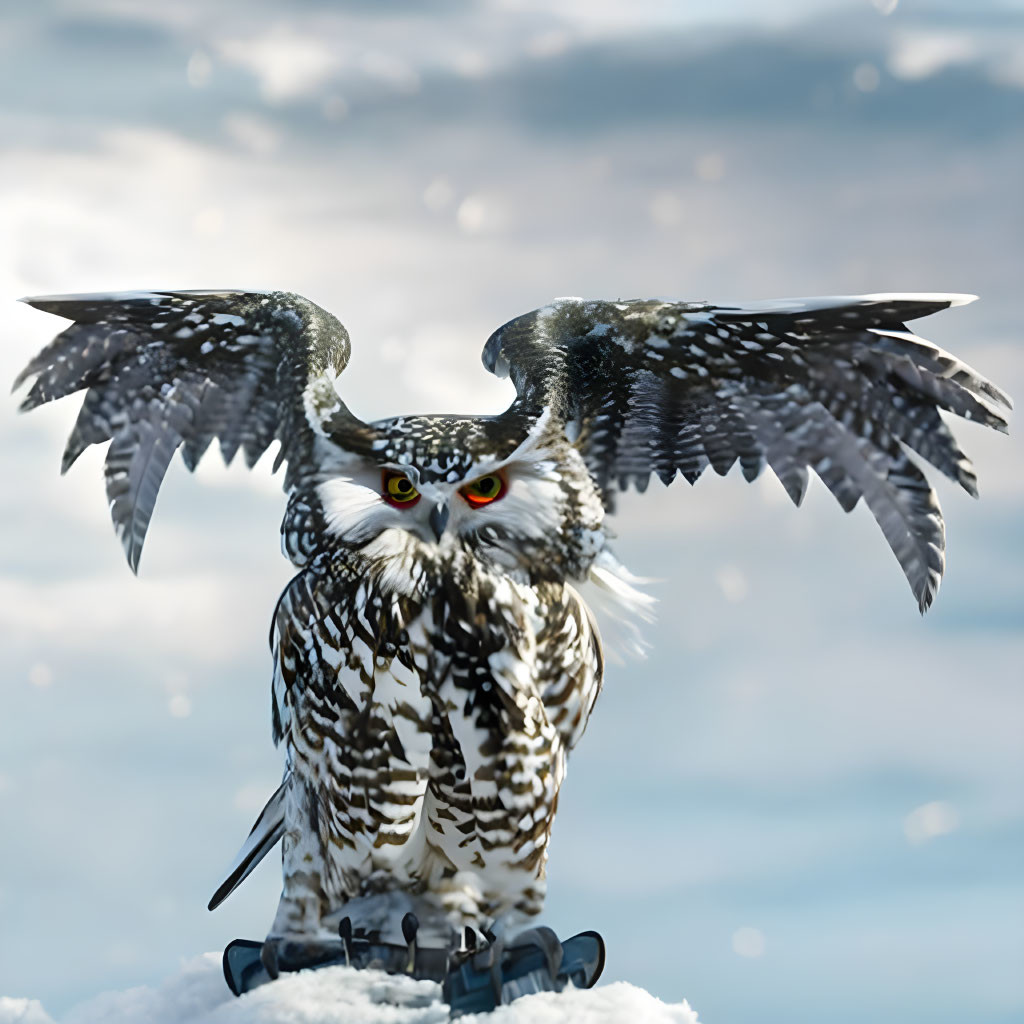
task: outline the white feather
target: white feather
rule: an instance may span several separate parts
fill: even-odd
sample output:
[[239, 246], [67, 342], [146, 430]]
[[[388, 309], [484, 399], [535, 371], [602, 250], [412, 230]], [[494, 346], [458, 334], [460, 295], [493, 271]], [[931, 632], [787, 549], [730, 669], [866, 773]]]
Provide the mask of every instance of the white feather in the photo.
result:
[[657, 599], [638, 588], [651, 583], [651, 579], [635, 576], [606, 548], [594, 559], [586, 579], [575, 583], [574, 588], [593, 613], [600, 629], [603, 644], [610, 659], [623, 663], [624, 657], [645, 658], [647, 646], [642, 634], [642, 624], [652, 622], [655, 618], [654, 609]]

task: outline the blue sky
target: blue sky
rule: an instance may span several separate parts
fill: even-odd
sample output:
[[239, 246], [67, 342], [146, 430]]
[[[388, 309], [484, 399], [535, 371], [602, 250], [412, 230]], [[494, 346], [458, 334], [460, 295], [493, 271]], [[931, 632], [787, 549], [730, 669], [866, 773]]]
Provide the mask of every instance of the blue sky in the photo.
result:
[[[1024, 219], [1024, 16], [1021, 4], [855, 2], [779, 4], [659, 2], [227, 3], [95, 1], [27, 4], [0, 17], [0, 297], [4, 303], [0, 377], [12, 377], [59, 323], [13, 302], [20, 294], [142, 287], [273, 287], [300, 291], [338, 314], [353, 335], [353, 360], [339, 387], [364, 418], [404, 411], [494, 412], [510, 392], [481, 369], [477, 353], [492, 327], [557, 295], [715, 299], [911, 289], [978, 292], [982, 300], [920, 326], [1017, 397], [1024, 393], [1019, 317]], [[844, 515], [821, 486], [795, 511], [774, 480], [704, 479], [622, 502], [618, 553], [637, 573], [660, 578], [648, 661], [612, 667], [589, 731], [572, 762], [552, 845], [548, 922], [565, 932], [596, 926], [610, 939], [608, 975], [690, 1003], [713, 1024], [750, 1021], [1009, 1022], [1024, 1014], [1024, 771], [1021, 444], [962, 424], [958, 431], [980, 474], [980, 504], [939, 484], [948, 526], [948, 571], [934, 610], [923, 620], [867, 512]], [[157, 980], [194, 953], [265, 932], [277, 901], [278, 864], [268, 862], [214, 915], [204, 905], [281, 770], [269, 737], [267, 621], [289, 569], [276, 548], [282, 497], [267, 468], [224, 470], [212, 455], [195, 478], [171, 468], [136, 581], [125, 566], [106, 514], [98, 452], [60, 479], [59, 454], [77, 399], [23, 418], [0, 406], [0, 640], [7, 655], [0, 673], [0, 994], [36, 996], [55, 1015], [97, 990]]]

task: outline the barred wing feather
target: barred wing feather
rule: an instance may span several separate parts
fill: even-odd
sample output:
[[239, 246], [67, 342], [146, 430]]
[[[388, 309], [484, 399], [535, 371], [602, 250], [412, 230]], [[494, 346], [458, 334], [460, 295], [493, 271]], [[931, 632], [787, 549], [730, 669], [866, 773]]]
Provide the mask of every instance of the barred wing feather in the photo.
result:
[[287, 460], [285, 487], [291, 490], [309, 470], [315, 408], [328, 413], [342, 407], [328, 381], [345, 368], [351, 348], [346, 330], [334, 317], [301, 296], [280, 292], [212, 291], [158, 291], [33, 297], [22, 301], [75, 322], [30, 362], [17, 379], [15, 387], [35, 378], [21, 407], [24, 411], [80, 390], [87, 393], [66, 447], [62, 467], [65, 472], [89, 445], [110, 442], [105, 465], [106, 486], [113, 520], [132, 569], [136, 570], [159, 488], [174, 452], [181, 446], [184, 463], [193, 470], [215, 437], [227, 462], [241, 449], [248, 465], [253, 465], [276, 437], [282, 443], [276, 466]]
[[645, 490], [652, 473], [668, 485], [679, 473], [693, 484], [708, 466], [723, 476], [737, 461], [749, 481], [768, 463], [795, 504], [802, 501], [810, 470], [816, 473], [847, 511], [863, 497], [905, 572], [922, 612], [933, 600], [943, 568], [944, 530], [936, 496], [908, 449], [975, 495], [975, 472], [939, 413], [941, 409], [1005, 432], [1010, 398], [959, 360], [907, 330], [906, 322], [974, 299], [970, 295], [884, 294], [723, 305], [645, 300], [608, 302], [562, 299], [511, 321], [490, 336], [483, 353], [484, 366], [498, 375], [510, 375], [517, 390], [516, 410], [548, 408], [563, 419], [612, 508], [615, 493], [632, 485]]

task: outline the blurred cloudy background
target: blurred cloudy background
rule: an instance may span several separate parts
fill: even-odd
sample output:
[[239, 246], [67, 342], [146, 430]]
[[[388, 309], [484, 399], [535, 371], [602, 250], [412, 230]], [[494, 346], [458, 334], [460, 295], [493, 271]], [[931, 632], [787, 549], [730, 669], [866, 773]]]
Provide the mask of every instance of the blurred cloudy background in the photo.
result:
[[[983, 299], [920, 327], [1020, 398], [1024, 196], [1024, 2], [929, 0], [562, 0], [230, 0], [42, 0], [4, 6], [0, 15], [0, 379], [7, 381], [61, 324], [12, 300], [27, 293], [156, 287], [267, 287], [298, 290], [341, 316], [354, 338], [354, 357], [340, 387], [357, 414], [499, 410], [511, 392], [480, 369], [477, 352], [492, 327], [557, 295], [718, 299], [882, 290], [972, 290]], [[564, 932], [597, 927], [609, 939], [608, 979], [628, 979], [673, 1002], [686, 997], [707, 1022], [1011, 1022], [1024, 1016], [1024, 594], [1020, 442], [959, 425], [982, 479], [980, 504], [940, 483], [949, 529], [949, 570], [936, 606], [924, 621], [866, 510], [845, 517], [820, 485], [797, 512], [774, 480], [705, 479], [623, 501], [618, 551], [637, 573], [659, 577], [660, 614], [647, 663], [615, 667], [567, 781], [552, 849], [547, 922]], [[79, 401], [75, 398], [22, 419], [0, 403], [0, 994], [37, 996], [54, 1015], [100, 989], [150, 982], [174, 972], [181, 957], [265, 932], [275, 909], [280, 871], [275, 856], [215, 915], [204, 905], [280, 772], [269, 734], [267, 622], [289, 569], [276, 550], [282, 498], [267, 469], [225, 471], [211, 454], [194, 481], [177, 463], [162, 494], [138, 580], [127, 569], [107, 518], [97, 451], [61, 480], [58, 455]]]

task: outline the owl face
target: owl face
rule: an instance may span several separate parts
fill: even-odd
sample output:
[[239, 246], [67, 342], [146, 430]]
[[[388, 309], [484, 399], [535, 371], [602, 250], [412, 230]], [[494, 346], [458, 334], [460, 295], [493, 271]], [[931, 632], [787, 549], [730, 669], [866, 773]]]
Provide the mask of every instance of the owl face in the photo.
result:
[[354, 455], [339, 448], [330, 475], [317, 487], [329, 534], [335, 542], [387, 557], [416, 557], [430, 561], [468, 551], [508, 572], [529, 570], [531, 576], [565, 572], [574, 523], [586, 530], [600, 530], [604, 510], [578, 453], [568, 444], [561, 428], [549, 428], [547, 416], [532, 422], [520, 437], [487, 438], [478, 421], [449, 417], [420, 417], [376, 424], [382, 435], [373, 452]]

